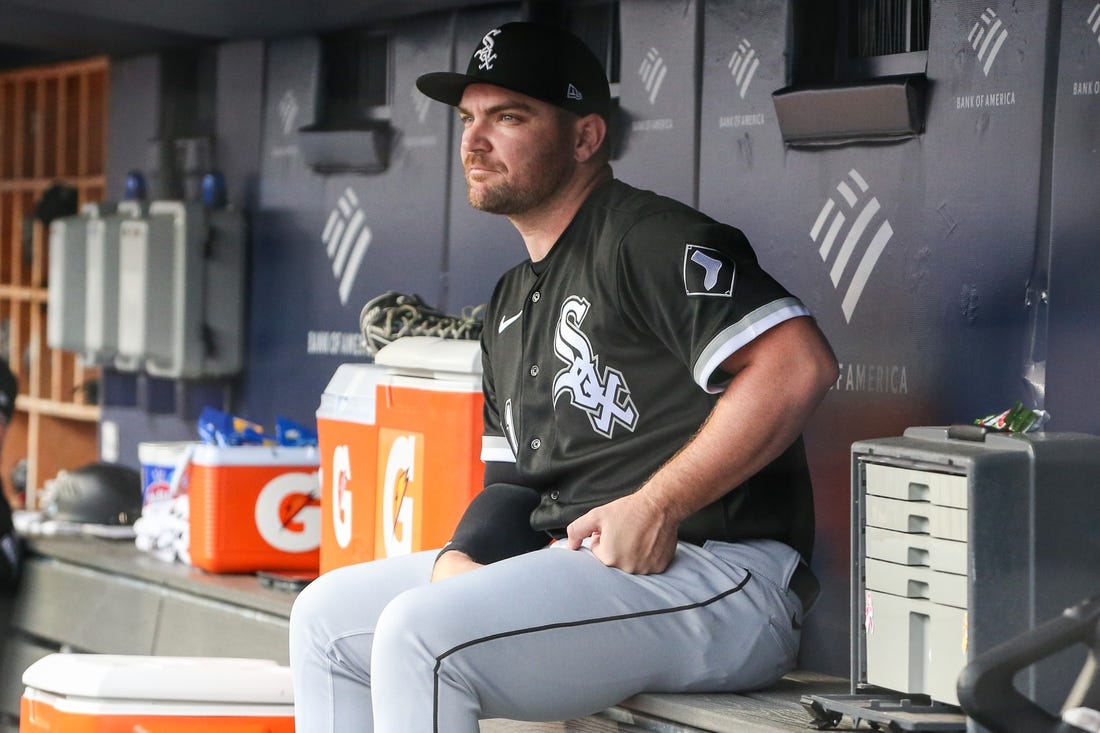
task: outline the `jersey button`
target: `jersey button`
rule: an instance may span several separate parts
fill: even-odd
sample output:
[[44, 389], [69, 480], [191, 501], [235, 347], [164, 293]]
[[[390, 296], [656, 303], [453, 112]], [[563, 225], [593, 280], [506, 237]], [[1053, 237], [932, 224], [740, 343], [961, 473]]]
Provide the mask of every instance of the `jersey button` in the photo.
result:
[[541, 446], [541, 439], [537, 438], [531, 439], [530, 446], [532, 450], [538, 450]]
[[538, 365], [532, 365], [529, 370], [530, 376], [534, 377], [538, 376], [540, 370]]
[[549, 493], [549, 498], [553, 501], [557, 501], [559, 497], [559, 492], [556, 490], [554, 490]]
[[539, 302], [541, 295], [539, 291], [535, 291], [531, 296], [531, 300], [534, 304], [535, 303]]

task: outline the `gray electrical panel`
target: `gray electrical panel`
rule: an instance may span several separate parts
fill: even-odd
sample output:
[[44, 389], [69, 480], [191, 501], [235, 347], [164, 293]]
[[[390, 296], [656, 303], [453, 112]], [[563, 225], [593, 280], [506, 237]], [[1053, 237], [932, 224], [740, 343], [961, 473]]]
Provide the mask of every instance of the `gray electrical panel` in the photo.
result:
[[133, 219], [142, 217], [147, 205], [138, 201], [124, 201], [115, 206], [109, 203], [87, 204], [84, 212], [96, 211], [87, 222], [86, 283], [84, 316], [85, 320], [83, 350], [85, 363], [92, 366], [113, 365], [118, 348], [119, 242], [121, 222], [125, 219]]
[[232, 376], [243, 368], [244, 301], [246, 244], [245, 223], [242, 213], [232, 209], [208, 209], [195, 201], [124, 202], [114, 205], [107, 203], [87, 204], [80, 215], [58, 219], [51, 224], [47, 336], [50, 347], [80, 353], [90, 366], [111, 366], [125, 372], [143, 371], [158, 377], [187, 379]]
[[120, 222], [119, 249], [118, 347], [114, 366], [122, 371], [143, 371], [162, 378], [196, 378], [228, 376], [239, 372], [243, 365], [243, 347], [245, 235], [243, 215], [234, 210], [208, 210], [198, 203], [181, 201], [153, 201], [144, 217]]
[[[909, 428], [903, 436], [857, 442], [852, 445], [852, 693], [881, 689], [912, 695], [927, 695], [934, 703], [957, 704], [956, 681], [969, 659], [1060, 613], [1066, 607], [1100, 591], [1100, 437], [1073, 433], [1003, 434], [967, 426], [960, 428]], [[1056, 713], [1079, 672], [1083, 657], [1062, 655], [1023, 671], [1016, 682], [1021, 692]], [[982, 730], [969, 721], [968, 730]]]

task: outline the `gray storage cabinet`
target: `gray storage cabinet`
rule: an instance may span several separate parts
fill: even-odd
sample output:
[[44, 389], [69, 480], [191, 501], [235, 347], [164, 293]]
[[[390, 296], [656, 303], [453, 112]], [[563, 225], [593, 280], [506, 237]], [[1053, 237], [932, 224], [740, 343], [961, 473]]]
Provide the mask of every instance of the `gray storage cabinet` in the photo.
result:
[[[852, 693], [864, 693], [874, 688], [928, 696], [935, 702], [957, 705], [956, 683], [963, 666], [976, 655], [1060, 613], [1067, 605], [1100, 592], [1100, 436], [1064, 433], [1001, 434], [966, 426], [960, 428], [928, 427], [906, 429], [903, 436], [857, 442], [852, 445]], [[1016, 682], [1021, 691], [1055, 713], [1080, 670], [1083, 656], [1061, 655], [1024, 671]]]

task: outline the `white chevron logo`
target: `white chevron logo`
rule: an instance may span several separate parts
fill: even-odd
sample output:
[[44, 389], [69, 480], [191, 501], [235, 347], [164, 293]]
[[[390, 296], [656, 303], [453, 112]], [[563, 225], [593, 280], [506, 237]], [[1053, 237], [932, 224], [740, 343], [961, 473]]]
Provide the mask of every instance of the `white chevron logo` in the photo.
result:
[[289, 135], [294, 129], [299, 110], [299, 106], [293, 90], [288, 89], [281, 98], [277, 108], [282, 123], [282, 127], [284, 135]]
[[370, 227], [366, 225], [364, 213], [353, 190], [349, 186], [340, 198], [335, 209], [330, 213], [321, 238], [326, 247], [326, 254], [332, 262], [333, 275], [339, 282], [339, 297], [342, 304], [346, 304], [360, 266], [372, 239], [372, 233]]
[[426, 123], [427, 116], [431, 103], [431, 99], [420, 92], [413, 86], [410, 96], [417, 119], [420, 124]]
[[668, 68], [660, 54], [656, 48], [651, 47], [642, 62], [638, 72], [643, 82], [646, 91], [649, 95], [649, 101], [651, 105], [655, 103], [663, 81], [667, 73]]
[[968, 36], [968, 40], [977, 52], [979, 61], [983, 63], [983, 74], [987, 76], [1007, 36], [1007, 32], [1002, 22], [991, 8], [987, 8], [981, 15]]
[[753, 77], [759, 65], [759, 59], [755, 50], [747, 39], [743, 39], [729, 61], [728, 66], [738, 88], [740, 97], [744, 99]]
[[1087, 25], [1091, 32], [1096, 36], [1098, 45], [1100, 42], [1100, 3], [1097, 3], [1092, 10], [1087, 20]]
[[[852, 169], [836, 187], [837, 196], [829, 198], [822, 208], [810, 232], [810, 237], [819, 247], [818, 254], [827, 265], [833, 255], [830, 278], [835, 288], [839, 291], [855, 254], [862, 251], [854, 270], [847, 280], [841, 309], [849, 322], [875, 266], [893, 233], [891, 224], [884, 217], [866, 245], [864, 235], [872, 229], [872, 223], [882, 208], [875, 196], [868, 194], [868, 184], [856, 169]], [[841, 243], [834, 256], [833, 247], [839, 239]]]

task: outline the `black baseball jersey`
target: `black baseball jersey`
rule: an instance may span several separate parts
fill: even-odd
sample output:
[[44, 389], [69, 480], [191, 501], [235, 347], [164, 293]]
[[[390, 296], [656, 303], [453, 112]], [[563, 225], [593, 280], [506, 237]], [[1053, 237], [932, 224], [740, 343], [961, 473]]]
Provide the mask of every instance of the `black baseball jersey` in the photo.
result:
[[[562, 537], [567, 524], [592, 508], [633, 492], [690, 440], [707, 418], [729, 376], [717, 368], [727, 357], [767, 329], [790, 318], [809, 315], [805, 306], [762, 270], [742, 233], [671, 199], [612, 180], [595, 189], [544, 260], [519, 264], [500, 278], [489, 304], [482, 336], [485, 405], [482, 459], [514, 463], [521, 481], [541, 492], [541, 501], [531, 516], [532, 527]], [[813, 495], [800, 439], [763, 471], [683, 522], [679, 538], [690, 541], [772, 538], [786, 542], [808, 558], [813, 544]]]

